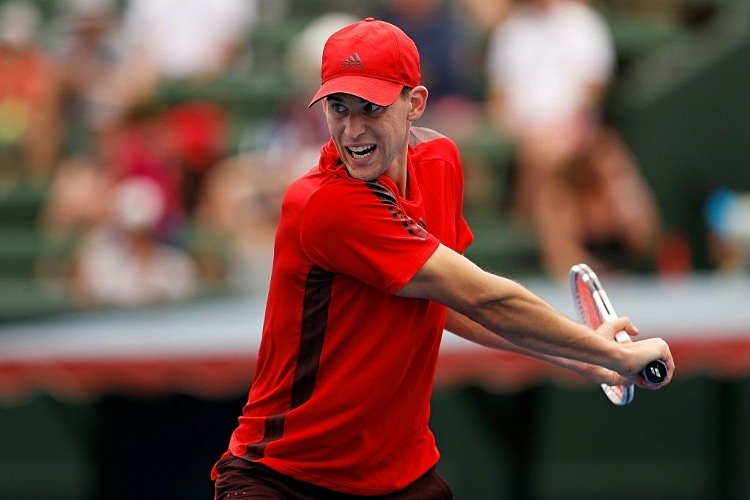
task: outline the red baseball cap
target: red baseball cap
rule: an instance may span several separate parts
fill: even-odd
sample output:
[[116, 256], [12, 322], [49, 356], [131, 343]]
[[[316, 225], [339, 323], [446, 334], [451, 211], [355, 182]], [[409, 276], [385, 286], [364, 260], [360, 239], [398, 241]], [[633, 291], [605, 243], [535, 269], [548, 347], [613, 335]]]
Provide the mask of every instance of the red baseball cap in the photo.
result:
[[321, 85], [308, 106], [311, 106], [324, 97], [336, 93], [344, 93], [351, 94], [378, 105], [385, 106], [392, 104], [396, 99], [404, 86], [415, 87], [421, 83], [420, 61], [418, 50], [413, 41], [399, 28], [392, 24], [370, 17], [341, 29], [330, 36], [323, 49], [321, 72]]

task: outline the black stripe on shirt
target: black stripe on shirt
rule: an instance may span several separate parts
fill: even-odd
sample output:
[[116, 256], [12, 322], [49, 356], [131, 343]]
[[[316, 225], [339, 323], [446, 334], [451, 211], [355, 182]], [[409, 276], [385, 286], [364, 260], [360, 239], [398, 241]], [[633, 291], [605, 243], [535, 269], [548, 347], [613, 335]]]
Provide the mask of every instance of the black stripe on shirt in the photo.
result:
[[263, 439], [256, 443], [252, 443], [247, 446], [245, 457], [252, 460], [258, 459], [264, 456], [265, 450], [267, 444], [282, 437], [284, 432], [284, 424], [286, 413], [282, 414], [266, 417], [264, 423], [264, 432]]
[[[307, 275], [303, 308], [300, 343], [291, 391], [290, 410], [298, 407], [308, 400], [311, 396], [315, 387], [318, 374], [326, 329], [334, 274], [314, 265]], [[264, 433], [261, 441], [248, 445], [246, 457], [252, 460], [258, 459], [264, 456], [266, 446], [271, 442], [283, 438], [286, 413], [267, 417], [264, 422]]]
[[376, 180], [366, 182], [367, 186], [370, 188], [381, 203], [387, 206], [393, 218], [400, 221], [409, 235], [415, 238], [423, 239], [427, 237], [427, 233], [423, 226], [417, 223], [404, 212], [398, 204], [396, 198], [391, 191]]
[[307, 278], [303, 308], [301, 336], [299, 350], [292, 388], [291, 401], [291, 409], [298, 407], [310, 398], [316, 382], [326, 329], [334, 274], [314, 265], [309, 272]]

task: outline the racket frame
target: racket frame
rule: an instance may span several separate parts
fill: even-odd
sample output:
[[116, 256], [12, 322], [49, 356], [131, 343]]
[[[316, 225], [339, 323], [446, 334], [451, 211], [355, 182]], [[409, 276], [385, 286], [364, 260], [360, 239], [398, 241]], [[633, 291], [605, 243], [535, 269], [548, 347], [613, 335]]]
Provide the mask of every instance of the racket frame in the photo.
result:
[[[569, 274], [570, 284], [575, 304], [582, 322], [595, 329], [602, 323], [613, 320], [618, 318], [613, 306], [597, 275], [588, 265], [581, 263], [571, 267]], [[614, 385], [600, 384], [603, 392], [613, 404], [620, 406], [628, 405], [634, 399], [634, 388], [633, 384], [621, 385]], [[583, 282], [595, 306], [600, 322], [596, 325], [592, 324], [588, 319], [583, 309], [581, 293], [577, 283], [579, 279]], [[614, 336], [618, 342], [631, 342], [630, 336], [626, 332], [620, 331]]]

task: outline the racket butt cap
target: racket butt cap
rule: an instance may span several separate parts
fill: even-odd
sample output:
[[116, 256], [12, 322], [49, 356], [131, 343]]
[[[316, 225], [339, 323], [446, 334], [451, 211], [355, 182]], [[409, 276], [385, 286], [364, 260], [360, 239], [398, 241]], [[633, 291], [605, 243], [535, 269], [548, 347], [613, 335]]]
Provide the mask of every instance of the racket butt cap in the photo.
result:
[[654, 360], [645, 366], [641, 372], [641, 376], [647, 381], [652, 384], [659, 384], [663, 382], [667, 374], [667, 367], [663, 360]]

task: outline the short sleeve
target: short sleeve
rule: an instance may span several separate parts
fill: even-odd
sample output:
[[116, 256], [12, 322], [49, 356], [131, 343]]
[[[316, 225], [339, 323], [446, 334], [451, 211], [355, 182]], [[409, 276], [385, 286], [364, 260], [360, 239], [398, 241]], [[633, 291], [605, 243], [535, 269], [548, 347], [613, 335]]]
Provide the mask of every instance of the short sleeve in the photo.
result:
[[405, 213], [389, 190], [377, 181], [367, 182], [348, 182], [326, 186], [311, 196], [304, 210], [300, 234], [302, 250], [317, 265], [331, 272], [347, 274], [388, 293], [396, 293], [411, 279], [438, 247], [439, 241]]

